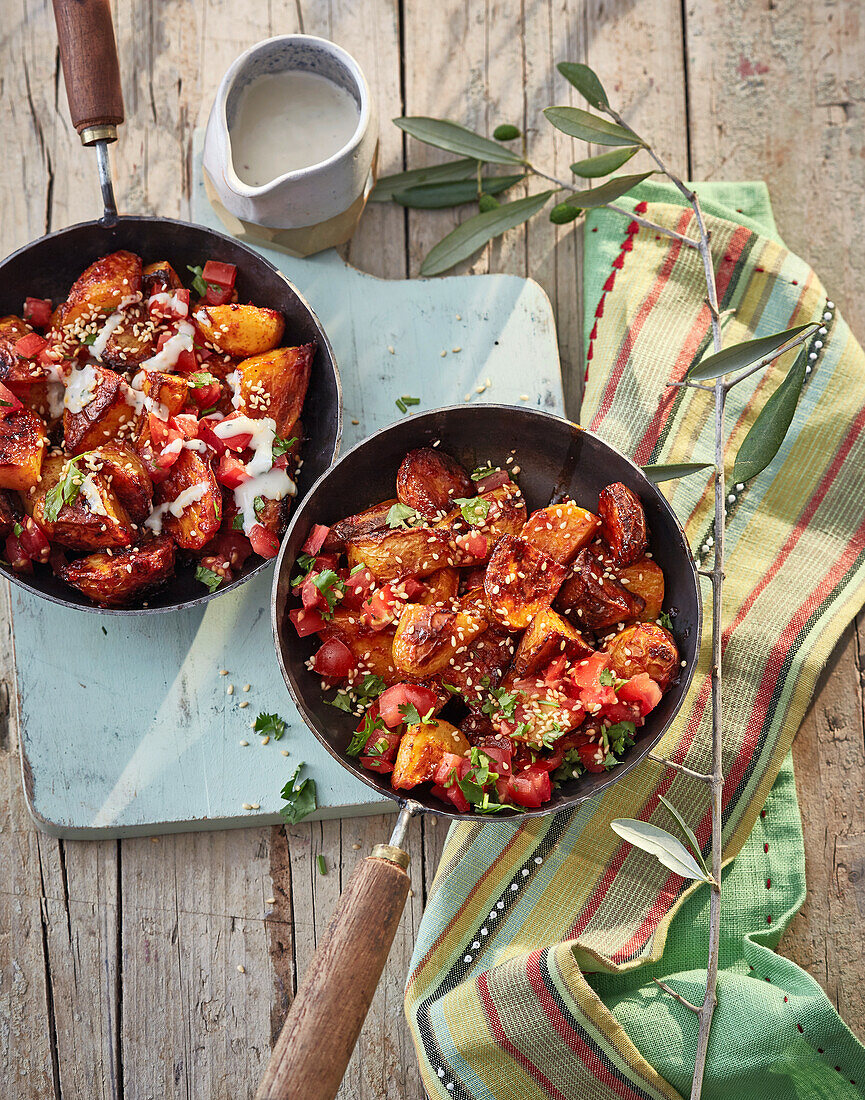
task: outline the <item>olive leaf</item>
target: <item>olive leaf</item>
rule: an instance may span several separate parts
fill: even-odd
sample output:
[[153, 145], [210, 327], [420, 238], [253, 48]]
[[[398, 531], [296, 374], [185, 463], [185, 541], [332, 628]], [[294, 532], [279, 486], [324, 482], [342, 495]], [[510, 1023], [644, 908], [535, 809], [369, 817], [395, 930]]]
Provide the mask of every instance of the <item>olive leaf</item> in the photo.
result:
[[654, 172], [653, 171], [616, 177], [597, 187], [581, 191], [575, 191], [569, 196], [568, 203], [583, 208], [592, 208], [601, 206], [614, 201], [635, 187]]
[[614, 123], [609, 122], [580, 109], [567, 106], [553, 106], [544, 109], [544, 114], [555, 127], [570, 136], [607, 146], [631, 146], [635, 144], [642, 145], [641, 139], [634, 133]]
[[731, 477], [733, 483], [743, 483], [756, 476], [769, 465], [779, 450], [788, 431], [794, 415], [806, 375], [807, 355], [804, 347], [781, 384], [769, 398], [744, 439], [735, 459]]
[[[470, 180], [427, 184], [395, 193], [393, 197], [396, 202], [405, 207], [425, 209], [440, 209], [474, 201], [478, 198], [478, 179]], [[493, 195], [498, 194], [508, 189], [525, 178], [525, 174], [507, 175], [481, 178], [481, 193]]]
[[688, 373], [690, 379], [703, 381], [715, 379], [731, 372], [744, 369], [771, 355], [810, 326], [809, 324], [804, 324], [770, 335], [742, 342], [723, 349], [691, 367]]
[[592, 106], [599, 109], [608, 106], [608, 100], [604, 89], [598, 77], [590, 67], [582, 63], [566, 62], [559, 62], [557, 66], [558, 71], [575, 87]]
[[393, 119], [394, 123], [405, 132], [425, 143], [463, 156], [486, 162], [512, 164], [524, 164], [523, 158], [517, 153], [453, 121], [422, 116]]
[[676, 808], [662, 795], [659, 794], [659, 798], [674, 818], [686, 839], [689, 843], [698, 862], [707, 878], [711, 878], [709, 870], [702, 855], [702, 851], [695, 834]]
[[618, 148], [606, 153], [584, 159], [571, 165], [571, 171], [576, 175], [582, 178], [598, 178], [609, 174], [624, 165], [639, 150], [640, 146], [634, 146]]
[[472, 157], [448, 162], [423, 168], [415, 169], [383, 177], [378, 180], [368, 200], [372, 202], [391, 202], [396, 193], [418, 186], [459, 181], [477, 178], [478, 161]]
[[661, 864], [684, 878], [710, 883], [712, 879], [706, 875], [681, 841], [665, 830], [646, 822], [635, 819], [617, 819], [610, 822], [612, 829], [623, 839], [634, 846], [655, 856]]
[[714, 464], [710, 462], [695, 462], [691, 463], [659, 464], [649, 464], [642, 467], [642, 471], [648, 480], [655, 484], [688, 476], [703, 470], [713, 468]]
[[420, 274], [424, 276], [435, 275], [447, 270], [476, 252], [488, 242], [512, 228], [521, 225], [545, 206], [553, 192], [545, 191], [500, 206], [467, 219], [431, 249], [421, 265]]

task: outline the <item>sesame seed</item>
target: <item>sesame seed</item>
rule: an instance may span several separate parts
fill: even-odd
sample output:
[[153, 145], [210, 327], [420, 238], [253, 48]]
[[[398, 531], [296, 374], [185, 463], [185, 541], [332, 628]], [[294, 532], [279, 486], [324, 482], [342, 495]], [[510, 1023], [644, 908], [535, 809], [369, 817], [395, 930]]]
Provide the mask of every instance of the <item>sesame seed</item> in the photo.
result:
[[242, 974], [246, 973], [245, 972], [245, 968], [242, 964], [238, 964], [237, 967], [237, 971]]
[[229, 695], [233, 695], [234, 691], [234, 686], [233, 684], [229, 684], [227, 690], [227, 694]]
[[239, 744], [243, 747], [247, 747], [249, 744], [248, 740], [243, 739], [245, 740], [240, 740]]

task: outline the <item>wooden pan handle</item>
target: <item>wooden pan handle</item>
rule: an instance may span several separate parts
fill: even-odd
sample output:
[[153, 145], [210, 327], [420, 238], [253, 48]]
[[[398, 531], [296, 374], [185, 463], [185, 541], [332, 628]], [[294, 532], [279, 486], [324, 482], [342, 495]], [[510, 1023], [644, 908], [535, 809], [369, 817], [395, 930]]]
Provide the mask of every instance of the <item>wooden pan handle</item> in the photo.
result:
[[72, 121], [84, 144], [91, 144], [97, 140], [116, 141], [116, 126], [124, 120], [124, 109], [117, 53], [109, 0], [53, 0], [61, 60]]
[[[329, 927], [298, 990], [258, 1090], [255, 1100], [333, 1100], [340, 1086], [388, 956], [407, 897], [410, 880], [402, 866], [391, 860], [401, 858], [406, 866], [409, 858], [399, 849], [381, 845], [357, 867], [343, 893]], [[392, 858], [377, 858], [377, 851], [387, 847]]]

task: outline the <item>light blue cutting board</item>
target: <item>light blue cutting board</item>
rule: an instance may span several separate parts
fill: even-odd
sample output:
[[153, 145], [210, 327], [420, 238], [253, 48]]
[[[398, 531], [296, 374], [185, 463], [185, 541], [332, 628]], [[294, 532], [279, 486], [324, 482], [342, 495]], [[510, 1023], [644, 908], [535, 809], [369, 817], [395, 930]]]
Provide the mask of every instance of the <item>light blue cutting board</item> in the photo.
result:
[[[125, 619], [73, 611], [41, 601], [13, 585], [13, 607], [23, 775], [29, 805], [41, 829], [58, 836], [109, 837], [277, 822], [281, 788], [298, 762], [304, 760], [318, 787], [319, 818], [383, 812], [393, 806], [337, 766], [303, 724], [284, 686], [273, 649], [269, 612], [272, 570], [200, 610]], [[561, 412], [563, 397], [554, 321], [548, 297], [534, 281], [503, 275], [446, 278], [427, 281], [382, 281], [349, 267], [332, 250], [304, 261], [261, 249], [307, 297], [330, 337], [342, 377], [345, 419], [344, 448], [400, 417], [393, 400], [402, 393], [420, 397], [419, 411], [464, 400], [526, 404]], [[281, 713], [289, 725], [284, 737], [263, 747], [248, 725], [260, 710]], [[222, 229], [199, 184], [192, 214], [199, 223]], [[489, 379], [491, 384], [481, 396], [474, 391]], [[243, 811], [243, 803], [260, 805], [258, 810]]]

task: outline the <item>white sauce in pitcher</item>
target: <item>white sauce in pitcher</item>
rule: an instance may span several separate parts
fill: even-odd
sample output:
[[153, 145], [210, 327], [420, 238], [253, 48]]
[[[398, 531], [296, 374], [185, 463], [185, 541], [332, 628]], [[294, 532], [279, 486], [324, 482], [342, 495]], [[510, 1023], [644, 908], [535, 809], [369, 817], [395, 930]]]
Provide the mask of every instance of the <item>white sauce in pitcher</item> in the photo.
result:
[[323, 162], [335, 154], [349, 142], [358, 125], [359, 109], [352, 95], [323, 76], [299, 70], [290, 70], [280, 73], [264, 75], [253, 81], [241, 92], [235, 120], [230, 130], [233, 167], [240, 180], [249, 186], [262, 186], [286, 173]]

